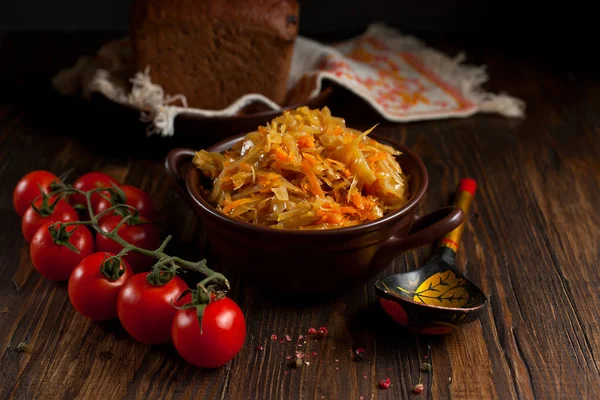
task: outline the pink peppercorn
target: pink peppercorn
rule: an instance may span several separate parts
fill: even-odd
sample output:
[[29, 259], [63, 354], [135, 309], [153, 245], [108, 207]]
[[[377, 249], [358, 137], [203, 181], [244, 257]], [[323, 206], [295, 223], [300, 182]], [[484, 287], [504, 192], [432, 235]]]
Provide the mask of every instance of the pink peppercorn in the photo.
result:
[[381, 380], [379, 383], [379, 387], [382, 389], [388, 389], [390, 386], [391, 382], [389, 377], [388, 376], [385, 380]]

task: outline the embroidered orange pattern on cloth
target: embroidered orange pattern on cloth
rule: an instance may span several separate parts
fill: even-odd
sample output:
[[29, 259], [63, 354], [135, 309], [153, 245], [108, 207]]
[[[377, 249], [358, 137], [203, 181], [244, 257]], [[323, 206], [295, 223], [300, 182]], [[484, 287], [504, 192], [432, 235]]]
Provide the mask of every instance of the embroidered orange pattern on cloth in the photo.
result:
[[[487, 79], [485, 68], [461, 65], [463, 56], [452, 59], [437, 51], [427, 47], [416, 38], [405, 36], [393, 29], [377, 24], [369, 27], [366, 33], [349, 41], [336, 45], [323, 56], [313, 70], [305, 74], [301, 80], [313, 76], [314, 92], [318, 92], [324, 80], [331, 80], [357, 94], [367, 101], [387, 119], [396, 122], [453, 117], [465, 117], [480, 112], [493, 112], [509, 117], [523, 117], [525, 104], [520, 100], [507, 95], [500, 95], [484, 92], [481, 86]], [[309, 41], [302, 46], [317, 52], [321, 45]], [[300, 41], [308, 41], [302, 37]]]

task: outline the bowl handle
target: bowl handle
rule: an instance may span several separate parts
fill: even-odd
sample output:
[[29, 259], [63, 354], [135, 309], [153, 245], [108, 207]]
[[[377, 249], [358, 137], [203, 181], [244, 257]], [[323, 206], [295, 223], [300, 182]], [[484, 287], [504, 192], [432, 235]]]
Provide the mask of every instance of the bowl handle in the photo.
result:
[[193, 158], [196, 153], [194, 150], [186, 148], [175, 148], [169, 152], [165, 160], [165, 168], [168, 176], [181, 195], [185, 198], [188, 198], [188, 195], [185, 181], [185, 177], [180, 174], [180, 170], [184, 163]]
[[463, 211], [460, 207], [449, 206], [434, 211], [424, 216], [415, 216], [410, 230], [407, 236], [401, 238], [393, 236], [382, 244], [381, 249], [385, 252], [395, 253], [393, 255], [431, 243], [447, 233], [455, 229], [464, 221], [465, 215]]

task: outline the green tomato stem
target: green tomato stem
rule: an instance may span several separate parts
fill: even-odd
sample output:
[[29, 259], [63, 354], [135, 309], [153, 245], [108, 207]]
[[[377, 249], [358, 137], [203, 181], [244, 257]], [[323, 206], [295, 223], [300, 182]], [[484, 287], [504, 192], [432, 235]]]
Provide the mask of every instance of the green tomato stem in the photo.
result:
[[153, 269], [157, 269], [159, 275], [161, 272], [161, 268], [166, 268], [168, 273], [174, 274], [177, 269], [182, 268], [198, 272], [206, 276], [198, 285], [199, 289], [208, 294], [205, 285], [211, 282], [219, 284], [229, 290], [230, 284], [226, 277], [220, 273], [216, 272], [208, 267], [205, 260], [194, 262], [166, 254], [165, 250], [168, 244], [172, 239], [171, 235], [167, 236], [161, 244], [156, 250], [150, 250], [141, 248], [133, 245], [122, 238], [118, 234], [118, 230], [132, 218], [132, 215], [125, 216], [110, 232], [104, 230], [100, 227], [99, 220], [107, 214], [120, 208], [125, 208], [137, 211], [134, 207], [126, 204], [116, 204], [95, 215], [92, 205], [91, 197], [93, 193], [98, 193], [104, 198], [110, 201], [111, 199], [102, 192], [109, 191], [115, 189], [106, 187], [93, 189], [89, 191], [82, 191], [71, 186], [65, 185], [64, 187], [53, 192], [52, 195], [65, 194], [72, 194], [76, 193], [85, 196], [87, 205], [87, 210], [90, 217], [90, 221], [80, 221], [63, 223], [64, 226], [73, 225], [90, 225], [97, 233], [114, 241], [123, 247], [117, 256], [119, 258], [132, 251], [153, 257], [158, 260]]

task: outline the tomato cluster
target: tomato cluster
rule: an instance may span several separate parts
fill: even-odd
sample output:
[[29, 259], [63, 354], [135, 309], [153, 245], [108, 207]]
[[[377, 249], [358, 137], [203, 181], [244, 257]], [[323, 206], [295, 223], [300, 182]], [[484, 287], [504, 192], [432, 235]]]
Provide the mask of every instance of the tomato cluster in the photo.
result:
[[[46, 278], [58, 281], [68, 281], [68, 295], [73, 306], [80, 314], [94, 321], [108, 320], [118, 317], [122, 325], [133, 338], [145, 344], [160, 344], [172, 341], [179, 354], [193, 365], [209, 368], [218, 367], [228, 362], [239, 352], [245, 340], [246, 328], [244, 316], [237, 304], [228, 298], [216, 299], [201, 307], [203, 311], [200, 325], [196, 307], [192, 306], [187, 284], [177, 276], [160, 284], [153, 284], [148, 272], [156, 261], [151, 252], [160, 247], [160, 236], [152, 222], [156, 220], [157, 210], [150, 196], [132, 185], [120, 185], [114, 178], [99, 172], [92, 172], [79, 177], [72, 186], [77, 191], [69, 190], [56, 175], [46, 171], [34, 171], [24, 176], [14, 189], [13, 202], [15, 209], [22, 218], [22, 233], [30, 245], [30, 253], [33, 265]], [[101, 213], [100, 220], [94, 220], [95, 240], [88, 226], [93, 222], [86, 220]], [[124, 249], [118, 238], [135, 247], [126, 254], [118, 254]], [[93, 190], [89, 200], [81, 193]], [[136, 248], [150, 251], [143, 255]]]

